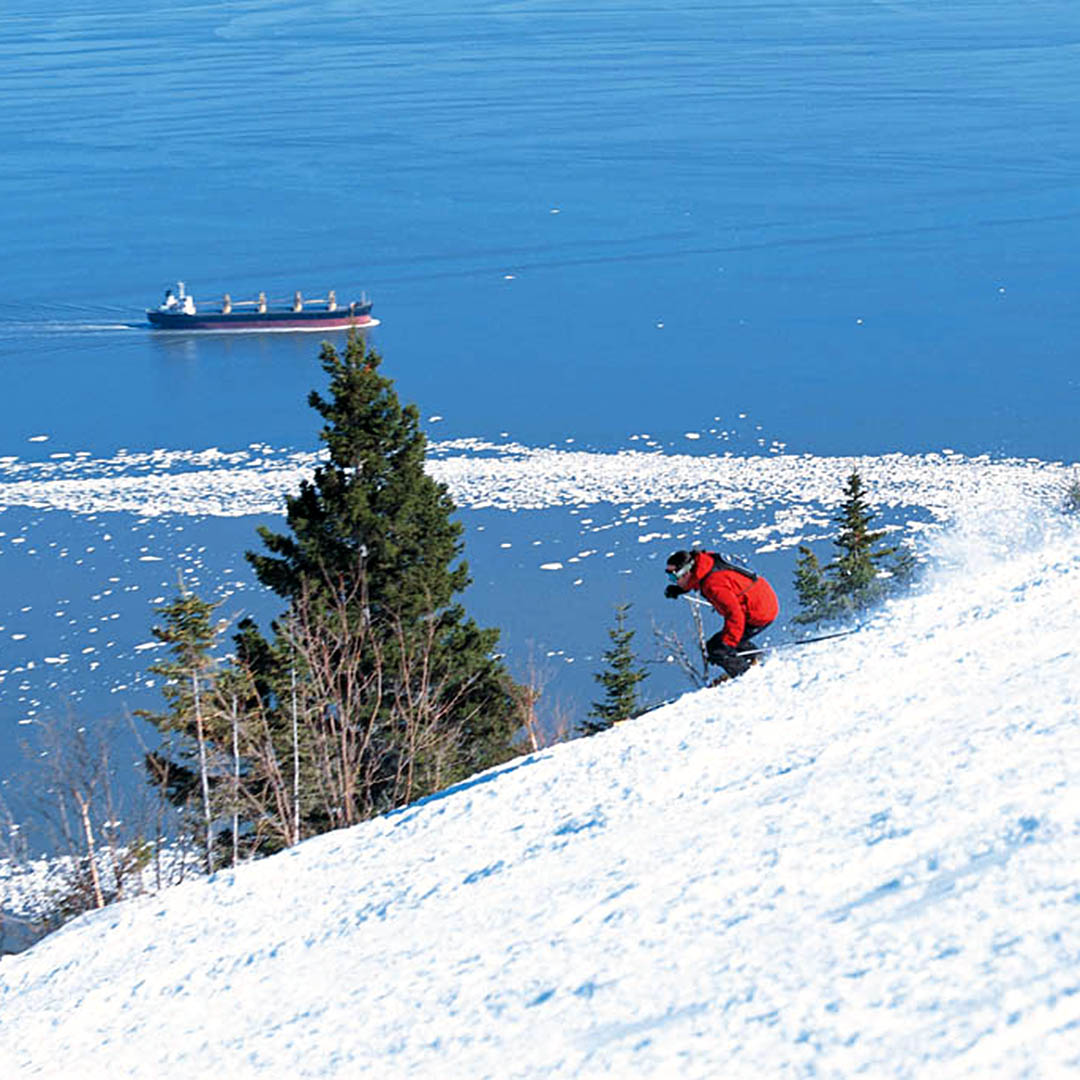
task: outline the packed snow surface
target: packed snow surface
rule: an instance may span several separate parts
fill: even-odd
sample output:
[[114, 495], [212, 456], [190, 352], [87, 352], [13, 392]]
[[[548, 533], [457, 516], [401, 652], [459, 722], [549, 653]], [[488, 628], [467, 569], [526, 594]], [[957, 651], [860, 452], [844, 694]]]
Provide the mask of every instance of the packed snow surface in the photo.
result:
[[957, 527], [936, 539], [938, 566], [917, 594], [891, 602], [850, 638], [780, 651], [732, 685], [698, 692], [603, 734], [530, 754], [386, 817], [303, 843], [283, 855], [81, 918], [21, 955], [0, 961], [0, 1074], [95, 1077], [289, 1076], [472, 1077], [1058, 1077], [1080, 1072], [1080, 540], [1069, 522], [1002, 516], [988, 530]]

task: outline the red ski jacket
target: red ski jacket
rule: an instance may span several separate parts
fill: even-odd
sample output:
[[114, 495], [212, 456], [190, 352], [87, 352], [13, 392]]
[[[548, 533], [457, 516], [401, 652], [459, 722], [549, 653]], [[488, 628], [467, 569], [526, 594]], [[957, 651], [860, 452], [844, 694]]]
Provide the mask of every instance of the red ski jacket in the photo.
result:
[[776, 594], [765, 578], [759, 576], [756, 581], [734, 570], [713, 570], [714, 558], [707, 552], [696, 552], [693, 569], [687, 581], [685, 591], [697, 589], [725, 620], [721, 640], [723, 644], [735, 647], [742, 641], [747, 629], [762, 629], [775, 619], [780, 609]]

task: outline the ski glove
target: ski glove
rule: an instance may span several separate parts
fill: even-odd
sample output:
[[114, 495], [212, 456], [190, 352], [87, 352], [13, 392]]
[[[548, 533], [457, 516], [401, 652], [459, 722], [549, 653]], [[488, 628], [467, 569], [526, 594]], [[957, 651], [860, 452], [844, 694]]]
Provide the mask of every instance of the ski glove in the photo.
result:
[[683, 595], [683, 591], [677, 584], [670, 584], [665, 587], [664, 594], [666, 598], [677, 598]]

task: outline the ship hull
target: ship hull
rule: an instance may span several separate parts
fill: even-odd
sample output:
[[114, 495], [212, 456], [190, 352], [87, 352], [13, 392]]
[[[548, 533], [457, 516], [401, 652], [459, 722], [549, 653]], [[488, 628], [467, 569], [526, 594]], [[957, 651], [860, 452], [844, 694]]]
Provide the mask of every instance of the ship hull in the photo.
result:
[[146, 310], [147, 317], [152, 327], [160, 330], [183, 331], [287, 331], [292, 332], [370, 328], [378, 325], [378, 321], [370, 316], [371, 304], [356, 304], [353, 309], [345, 308], [331, 312], [327, 310], [247, 312], [189, 314], [181, 312]]

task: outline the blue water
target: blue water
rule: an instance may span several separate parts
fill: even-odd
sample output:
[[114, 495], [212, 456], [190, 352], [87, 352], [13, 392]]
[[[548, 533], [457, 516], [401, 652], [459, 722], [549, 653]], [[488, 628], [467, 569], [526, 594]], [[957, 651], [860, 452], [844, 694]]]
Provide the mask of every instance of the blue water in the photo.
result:
[[[402, 3], [215, 2], [150, 11], [130, 0], [62, 1], [0, 20], [0, 379], [0, 454], [30, 461], [61, 453], [247, 446], [315, 447], [318, 428], [304, 398], [320, 381], [317, 336], [167, 337], [146, 330], [142, 314], [177, 277], [198, 297], [368, 292], [382, 323], [373, 336], [404, 399], [418, 402], [436, 438], [483, 435], [614, 450], [642, 431], [661, 442], [745, 415], [757, 435], [812, 455], [935, 450], [1076, 459], [1080, 173], [1080, 9], [1070, 0], [1003, 4], [995, 0], [754, 0], [693, 4], [638, 0]], [[519, 671], [527, 639], [555, 652], [578, 625], [577, 652], [599, 652], [630, 556], [556, 613], [535, 573], [501, 581], [477, 519], [468, 521], [469, 555], [478, 570], [471, 601], [481, 618], [504, 626]], [[38, 571], [2, 548], [3, 619], [53, 604], [60, 586], [43, 558]], [[241, 529], [209, 520], [198, 526], [205, 575], [243, 574]], [[111, 709], [128, 675], [78, 672], [80, 707]], [[552, 546], [577, 544], [574, 524], [558, 517], [504, 524], [521, 542], [550, 528]], [[0, 702], [0, 775], [25, 705], [7, 680]], [[93, 597], [114, 573], [103, 566], [74, 590], [77, 621], [93, 618]], [[36, 526], [42, 552], [87, 525], [45, 517]], [[126, 642], [144, 641], [150, 620], [132, 599]], [[114, 557], [149, 575], [129, 558], [139, 533], [133, 522]], [[562, 691], [579, 701], [591, 693], [584, 674]], [[652, 592], [635, 592], [646, 636]], [[29, 523], [7, 510], [0, 524], [11, 535]], [[39, 654], [58, 647], [42, 624]], [[786, 579], [791, 558], [769, 570]]]

